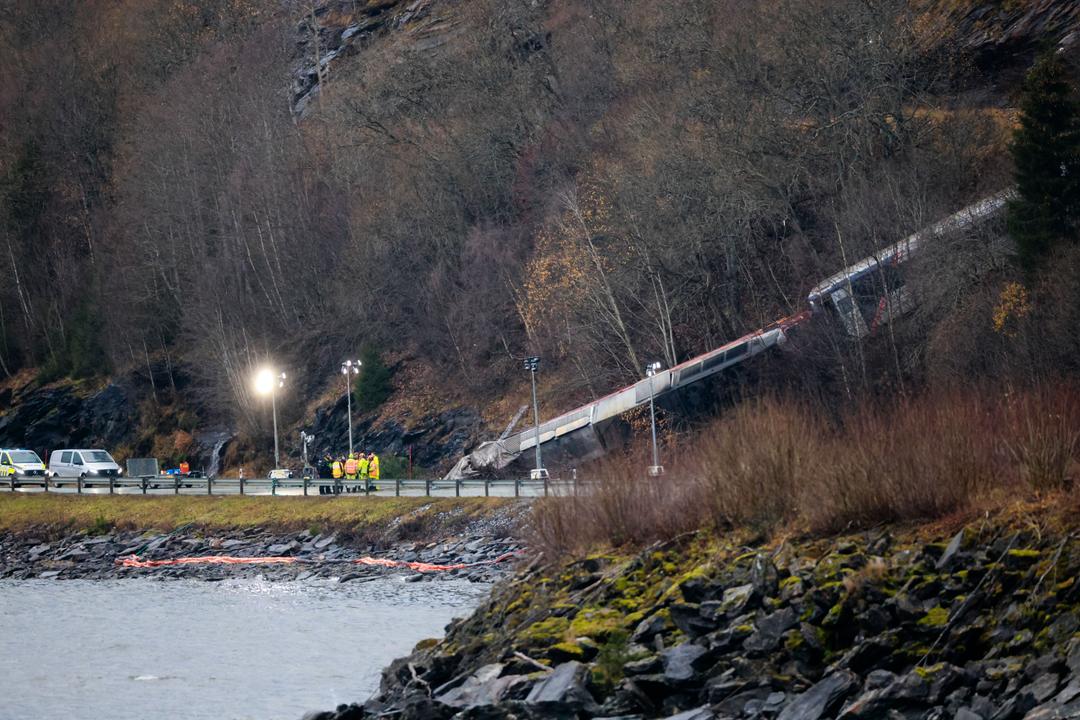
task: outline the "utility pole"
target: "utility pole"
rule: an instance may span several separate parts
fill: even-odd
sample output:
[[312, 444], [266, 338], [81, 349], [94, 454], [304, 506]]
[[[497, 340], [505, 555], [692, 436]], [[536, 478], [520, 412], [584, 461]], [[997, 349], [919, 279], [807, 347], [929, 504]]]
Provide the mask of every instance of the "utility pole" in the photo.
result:
[[525, 369], [529, 371], [531, 376], [532, 396], [534, 413], [535, 433], [535, 468], [532, 473], [533, 479], [542, 479], [547, 474], [543, 467], [540, 446], [540, 421], [539, 417], [536, 384], [536, 374], [539, 368], [540, 362], [540, 357], [536, 356], [525, 357], [524, 365]]
[[645, 371], [649, 381], [649, 389], [650, 393], [649, 398], [652, 444], [652, 458], [653, 462], [648, 471], [650, 476], [656, 477], [664, 473], [664, 469], [659, 460], [654, 401], [654, 391], [653, 376], [661, 369], [661, 363], [657, 361], [646, 366]]

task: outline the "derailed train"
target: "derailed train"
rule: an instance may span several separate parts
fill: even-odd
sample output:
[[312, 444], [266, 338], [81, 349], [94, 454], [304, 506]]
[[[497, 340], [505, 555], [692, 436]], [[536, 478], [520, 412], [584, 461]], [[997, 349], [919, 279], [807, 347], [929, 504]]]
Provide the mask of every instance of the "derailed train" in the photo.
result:
[[540, 424], [538, 436], [534, 426], [494, 441], [486, 442], [461, 459], [445, 477], [450, 480], [494, 474], [510, 469], [522, 455], [540, 443], [548, 467], [585, 462], [604, 455], [610, 442], [621, 442], [621, 435], [607, 432], [619, 416], [654, 399], [675, 392], [742, 363], [761, 353], [784, 344], [792, 330], [809, 321], [814, 315], [826, 313], [836, 318], [852, 338], [862, 338], [873, 333], [875, 329], [912, 310], [916, 301], [905, 284], [901, 267], [926, 242], [934, 237], [976, 227], [999, 214], [1015, 191], [1009, 189], [986, 198], [847, 267], [816, 285], [807, 296], [808, 308], [691, 359]]

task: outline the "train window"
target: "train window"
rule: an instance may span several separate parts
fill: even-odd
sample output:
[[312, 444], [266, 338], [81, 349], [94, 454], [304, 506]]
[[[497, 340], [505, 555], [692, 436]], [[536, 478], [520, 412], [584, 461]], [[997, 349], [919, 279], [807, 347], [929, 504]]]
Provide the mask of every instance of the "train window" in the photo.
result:
[[702, 369], [702, 363], [697, 363], [693, 365], [681, 371], [680, 370], [679, 379], [680, 383], [684, 382], [700, 373]]
[[749, 347], [749, 342], [743, 342], [736, 346], [729, 349], [725, 352], [726, 360], [731, 361], [740, 358], [746, 354], [747, 354]]
[[727, 352], [721, 352], [703, 362], [703, 370], [707, 371], [722, 365], [727, 359]]

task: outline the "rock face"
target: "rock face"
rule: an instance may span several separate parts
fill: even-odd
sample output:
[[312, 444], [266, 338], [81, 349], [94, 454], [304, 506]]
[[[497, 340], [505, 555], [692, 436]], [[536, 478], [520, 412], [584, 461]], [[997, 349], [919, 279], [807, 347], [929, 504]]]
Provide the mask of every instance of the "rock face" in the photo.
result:
[[11, 409], [0, 417], [0, 447], [25, 447], [41, 451], [66, 447], [113, 447], [131, 442], [138, 425], [137, 401], [138, 397], [136, 385], [130, 378], [120, 378], [100, 390], [86, 394], [78, 394], [73, 386], [45, 387], [22, 392], [13, 401]]
[[[150, 386], [133, 373], [116, 377], [103, 388], [87, 391], [73, 384], [48, 385], [43, 387], [26, 386], [13, 394], [9, 387], [5, 393], [6, 401], [0, 408], [0, 447], [20, 447], [36, 450], [48, 462], [47, 452], [54, 449], [88, 447], [115, 450], [124, 446], [135, 457], [152, 455], [155, 436], [142, 433], [143, 428], [156, 426], [155, 419], [140, 417], [140, 408], [151, 394]], [[354, 418], [354, 443], [357, 448], [377, 452], [384, 456], [405, 456], [411, 448], [414, 465], [421, 468], [439, 468], [453, 463], [484, 436], [483, 420], [472, 408], [460, 407], [416, 419], [406, 427], [400, 422], [391, 420], [377, 424], [370, 418]], [[343, 395], [331, 405], [319, 408], [308, 431], [315, 435], [318, 444], [309, 448], [312, 463], [325, 452], [341, 453], [346, 447], [348, 434], [346, 400]], [[220, 474], [220, 460], [235, 431], [219, 427], [195, 431], [185, 456], [193, 468], [205, 470], [209, 475]], [[284, 443], [283, 452], [298, 470], [301, 464], [300, 450], [292, 443]], [[180, 394], [184, 392], [185, 377], [174, 371]]]
[[453, 13], [433, 0], [323, 0], [312, 3], [315, 9], [308, 11], [308, 4], [296, 28], [296, 47], [291, 106], [295, 115], [302, 116], [321, 92], [320, 82], [328, 79], [342, 61], [358, 53], [365, 43], [374, 37], [394, 32], [406, 33], [413, 48], [423, 51], [437, 47], [444, 42], [454, 27]]
[[[438, 468], [454, 462], [469, 448], [476, 444], [484, 433], [483, 421], [479, 414], [471, 408], [457, 408], [420, 418], [408, 428], [393, 420], [377, 425], [369, 418], [356, 420], [353, 429], [354, 446], [360, 450], [376, 451], [382, 455], [405, 456], [411, 448], [414, 465], [419, 467]], [[342, 397], [334, 405], [321, 407], [316, 411], [311, 429], [317, 440], [317, 446], [311, 449], [316, 458], [326, 452], [341, 452], [348, 444], [347, 399]]]
[[498, 587], [490, 601], [467, 620], [451, 623], [444, 642], [420, 650], [386, 670], [379, 697], [327, 718], [590, 718], [637, 718], [811, 720], [840, 718], [1029, 720], [1080, 717], [1080, 583], [1080, 537], [990, 522], [943, 534], [938, 543], [894, 537], [880, 531], [836, 539], [748, 548], [734, 540], [683, 539], [630, 558], [595, 557], [564, 565], [534, 567]]

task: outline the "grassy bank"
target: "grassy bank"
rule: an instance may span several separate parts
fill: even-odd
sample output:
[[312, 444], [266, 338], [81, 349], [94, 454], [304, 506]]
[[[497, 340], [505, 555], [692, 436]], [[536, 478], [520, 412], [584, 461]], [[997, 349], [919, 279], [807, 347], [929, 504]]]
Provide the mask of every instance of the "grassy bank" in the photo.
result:
[[0, 531], [22, 531], [41, 527], [76, 530], [105, 527], [110, 528], [166, 531], [189, 524], [209, 530], [261, 528], [286, 531], [303, 529], [336, 530], [368, 535], [394, 529], [399, 536], [421, 536], [428, 532], [449, 532], [463, 528], [471, 522], [506, 513], [514, 501], [488, 498], [341, 498], [150, 496], [78, 496], [51, 494], [2, 494], [0, 498]]
[[628, 457], [611, 459], [593, 475], [600, 481], [592, 492], [574, 497], [539, 500], [534, 508], [532, 545], [554, 553], [586, 553], [607, 545], [634, 547], [706, 528], [726, 533], [739, 527], [769, 534], [824, 534], [897, 522], [922, 522], [957, 514], [969, 516], [1002, 508], [1018, 500], [1033, 500], [1053, 494], [1070, 499], [1080, 473], [1080, 388], [1063, 384], [1024, 392], [965, 390], [888, 402], [872, 402], [847, 408], [841, 416], [797, 399], [765, 399], [742, 404], [705, 431], [666, 452], [667, 473], [662, 481], [644, 477], [648, 448]]

